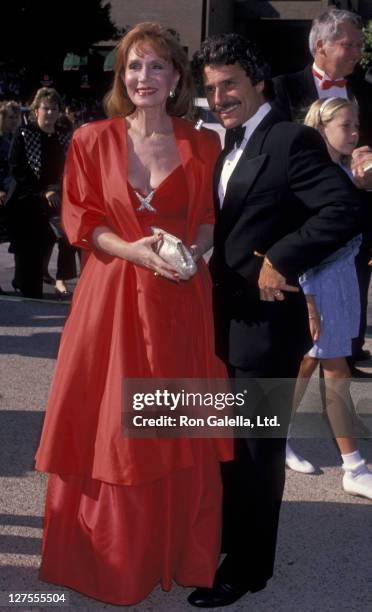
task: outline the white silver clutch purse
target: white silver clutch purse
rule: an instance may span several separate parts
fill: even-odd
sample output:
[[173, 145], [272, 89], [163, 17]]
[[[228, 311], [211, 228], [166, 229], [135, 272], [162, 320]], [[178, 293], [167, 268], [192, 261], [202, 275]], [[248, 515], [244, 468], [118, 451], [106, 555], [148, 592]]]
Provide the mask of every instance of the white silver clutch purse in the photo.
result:
[[157, 227], [151, 227], [153, 234], [162, 234], [162, 239], [157, 242], [154, 246], [155, 252], [166, 262], [174, 268], [183, 280], [187, 280], [193, 276], [197, 271], [197, 267], [190, 251], [179, 238]]

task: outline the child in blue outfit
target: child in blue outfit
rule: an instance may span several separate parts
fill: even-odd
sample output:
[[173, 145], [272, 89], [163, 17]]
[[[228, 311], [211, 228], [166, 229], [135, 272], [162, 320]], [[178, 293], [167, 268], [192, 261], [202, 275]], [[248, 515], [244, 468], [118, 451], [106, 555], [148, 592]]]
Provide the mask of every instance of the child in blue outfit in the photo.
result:
[[[372, 499], [372, 476], [360, 454], [353, 433], [354, 410], [349, 390], [349, 381], [350, 373], [346, 359], [352, 352], [352, 338], [358, 336], [360, 317], [360, 307], [359, 292], [355, 261], [362, 239], [360, 234], [299, 279], [306, 298], [308, 309], [310, 330], [314, 344], [302, 362], [296, 387], [294, 406], [298, 407], [305, 392], [308, 381], [320, 362], [323, 368], [324, 375], [327, 415], [343, 460], [343, 489], [350, 494], [359, 495]], [[357, 143], [359, 135], [358, 108], [354, 103], [345, 98], [333, 98], [319, 99], [312, 104], [305, 119], [305, 124], [318, 130], [324, 138], [331, 158], [353, 179], [350, 169], [351, 154]], [[286, 462], [288, 467], [304, 473], [311, 473], [315, 471], [312, 464], [295, 453], [287, 441]]]
[[307, 296], [314, 295], [316, 309], [320, 317], [320, 333], [308, 355], [313, 358], [322, 359], [337, 358], [350, 355], [352, 351], [351, 340], [358, 335], [360, 319], [360, 300], [358, 283], [355, 265], [355, 258], [359, 251], [361, 240], [361, 234], [348, 242], [347, 245], [326, 259], [318, 266], [310, 270], [299, 278], [303, 292]]

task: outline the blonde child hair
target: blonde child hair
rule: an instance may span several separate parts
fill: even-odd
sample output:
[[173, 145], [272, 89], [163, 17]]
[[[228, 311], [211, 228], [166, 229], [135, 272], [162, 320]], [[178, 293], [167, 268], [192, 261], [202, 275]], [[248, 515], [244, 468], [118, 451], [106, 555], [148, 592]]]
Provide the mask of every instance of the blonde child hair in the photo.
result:
[[[319, 131], [321, 127], [326, 127], [334, 118], [337, 112], [343, 108], [355, 108], [358, 112], [358, 106], [356, 102], [340, 97], [329, 97], [331, 98], [320, 99], [316, 100], [309, 108], [304, 120], [304, 124]], [[351, 156], [342, 155], [341, 159], [343, 164], [349, 166], [351, 161]]]

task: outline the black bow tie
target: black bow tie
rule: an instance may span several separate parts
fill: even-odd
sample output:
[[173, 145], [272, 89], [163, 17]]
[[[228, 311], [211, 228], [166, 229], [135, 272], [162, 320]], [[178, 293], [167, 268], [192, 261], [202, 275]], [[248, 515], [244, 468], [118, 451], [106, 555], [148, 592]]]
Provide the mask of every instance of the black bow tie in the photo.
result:
[[245, 132], [245, 127], [239, 126], [234, 128], [226, 130], [225, 139], [224, 152], [226, 156], [234, 147], [234, 146], [239, 147], [244, 138]]

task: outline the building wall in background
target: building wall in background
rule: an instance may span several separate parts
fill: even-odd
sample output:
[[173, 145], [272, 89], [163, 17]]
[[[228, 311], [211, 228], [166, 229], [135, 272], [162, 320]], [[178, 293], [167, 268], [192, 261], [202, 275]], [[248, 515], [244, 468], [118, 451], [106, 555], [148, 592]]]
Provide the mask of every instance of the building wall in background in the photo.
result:
[[178, 31], [183, 45], [188, 48], [189, 58], [198, 47], [204, 35], [235, 31], [256, 41], [263, 50], [272, 67], [274, 75], [284, 72], [291, 72], [302, 68], [310, 59], [307, 40], [312, 19], [333, 4], [339, 8], [358, 11], [365, 20], [372, 19], [372, 0], [110, 0], [112, 18], [118, 27], [131, 26], [141, 21], [154, 20]]
[[203, 0], [110, 0], [111, 8], [111, 18], [118, 27], [132, 26], [140, 22], [149, 21], [157, 21], [166, 27], [175, 29], [180, 35], [182, 44], [188, 48], [189, 54], [194, 52], [200, 45], [202, 34], [203, 12]]

